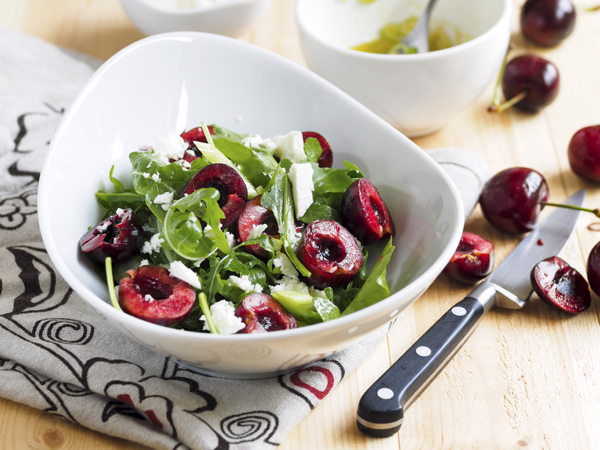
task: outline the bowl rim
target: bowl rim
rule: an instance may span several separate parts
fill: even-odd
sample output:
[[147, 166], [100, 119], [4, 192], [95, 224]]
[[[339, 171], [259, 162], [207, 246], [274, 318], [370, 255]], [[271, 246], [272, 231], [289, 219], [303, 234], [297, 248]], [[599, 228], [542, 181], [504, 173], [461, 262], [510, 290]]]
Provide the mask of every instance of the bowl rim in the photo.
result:
[[426, 53], [404, 54], [381, 54], [359, 51], [331, 44], [322, 39], [310, 30], [302, 20], [301, 8], [308, 0], [297, 0], [295, 11], [296, 22], [300, 31], [330, 50], [335, 51], [347, 56], [354, 56], [358, 58], [364, 58], [368, 60], [397, 61], [426, 61], [446, 57], [450, 57], [455, 53], [461, 52], [477, 45], [481, 42], [487, 40], [501, 28], [505, 21], [510, 27], [511, 0], [502, 0], [503, 4], [503, 10], [498, 19], [494, 24], [483, 33], [473, 39], [449, 48]]
[[[38, 191], [38, 214], [41, 236], [49, 256], [58, 272], [72, 289], [87, 303], [109, 319], [133, 330], [151, 331], [154, 336], [159, 336], [191, 339], [198, 342], [206, 340], [226, 343], [239, 341], [251, 343], [279, 341], [296, 338], [307, 335], [338, 331], [342, 329], [350, 329], [361, 322], [377, 317], [383, 313], [400, 293], [417, 298], [431, 285], [422, 288], [423, 280], [431, 277], [434, 272], [440, 273], [458, 245], [464, 224], [463, 203], [457, 187], [446, 172], [425, 152], [399, 131], [340, 89], [308, 69], [264, 48], [228, 37], [209, 33], [187, 31], [164, 33], [150, 36], [135, 42], [124, 48], [106, 61], [91, 77], [77, 95], [65, 113], [52, 139], [42, 168]], [[352, 103], [364, 113], [373, 117], [384, 127], [395, 133], [408, 144], [409, 151], [414, 151], [416, 157], [424, 159], [436, 174], [447, 186], [456, 210], [457, 221], [452, 224], [455, 228], [449, 238], [449, 243], [436, 260], [408, 285], [393, 293], [388, 297], [362, 310], [362, 314], [351, 314], [330, 321], [299, 328], [274, 332], [245, 335], [227, 335], [193, 332], [162, 326], [141, 320], [116, 309], [109, 303], [97, 296], [77, 279], [63, 259], [49, 231], [48, 215], [46, 205], [49, 198], [46, 187], [49, 183], [48, 167], [52, 159], [61, 137], [79, 106], [99, 82], [103, 75], [116, 63], [141, 47], [164, 41], [183, 42], [199, 41], [211, 45], [223, 43], [227, 45], [234, 45], [275, 61], [279, 64], [300, 72], [326, 90]], [[398, 313], [389, 315], [388, 322], [394, 319]], [[366, 332], [370, 334], [375, 328]]]
[[265, 2], [270, 2], [270, 0], [224, 0], [220, 2], [208, 5], [202, 5], [186, 8], [171, 8], [156, 4], [149, 0], [119, 0], [122, 2], [130, 2], [140, 4], [156, 13], [173, 16], [184, 16], [199, 15], [210, 12], [248, 4], [260, 3]]

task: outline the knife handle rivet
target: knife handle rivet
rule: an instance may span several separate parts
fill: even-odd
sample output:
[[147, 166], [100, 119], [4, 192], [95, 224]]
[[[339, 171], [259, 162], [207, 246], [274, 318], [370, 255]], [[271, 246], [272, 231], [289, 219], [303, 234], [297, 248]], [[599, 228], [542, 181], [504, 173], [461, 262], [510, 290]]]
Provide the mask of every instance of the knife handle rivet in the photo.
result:
[[382, 388], [377, 391], [377, 396], [382, 399], [386, 399], [386, 400], [391, 398], [394, 396], [394, 392], [391, 389], [387, 388]]
[[417, 356], [418, 355], [424, 357], [426, 357], [430, 355], [431, 353], [431, 349], [425, 346], [421, 346], [416, 349]]
[[468, 311], [464, 308], [460, 306], [456, 306], [451, 309], [452, 314], [453, 314], [456, 316], [464, 316], [467, 312]]

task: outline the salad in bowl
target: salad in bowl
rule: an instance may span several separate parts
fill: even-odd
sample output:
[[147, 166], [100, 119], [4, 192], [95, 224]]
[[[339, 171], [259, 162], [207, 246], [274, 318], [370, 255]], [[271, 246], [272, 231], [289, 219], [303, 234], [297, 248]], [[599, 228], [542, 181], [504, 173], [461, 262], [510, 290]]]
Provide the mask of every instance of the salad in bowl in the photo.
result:
[[[367, 307], [390, 296], [385, 270], [394, 249], [391, 243], [394, 225], [390, 212], [378, 191], [356, 165], [344, 160], [344, 168], [332, 168], [333, 152], [327, 140], [320, 133], [294, 131], [267, 140], [255, 135], [241, 135], [222, 127], [203, 124], [178, 135], [171, 131], [151, 145], [130, 154], [132, 188], [128, 188], [110, 172], [111, 191], [98, 190], [96, 200], [105, 211], [104, 219], [85, 233], [79, 241], [80, 251], [89, 259], [105, 266], [108, 293], [115, 308], [144, 321], [189, 331], [219, 334], [247, 334], [286, 330], [332, 320]], [[383, 241], [387, 243], [377, 263], [369, 272], [366, 264], [370, 247]]]

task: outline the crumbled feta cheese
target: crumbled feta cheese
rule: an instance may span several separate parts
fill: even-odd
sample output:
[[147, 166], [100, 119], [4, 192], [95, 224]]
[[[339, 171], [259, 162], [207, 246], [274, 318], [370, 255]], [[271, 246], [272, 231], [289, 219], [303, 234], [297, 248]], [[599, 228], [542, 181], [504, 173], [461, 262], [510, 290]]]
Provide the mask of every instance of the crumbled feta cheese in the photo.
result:
[[[214, 322], [220, 334], [235, 334], [246, 326], [241, 319], [235, 315], [235, 308], [232, 302], [226, 300], [222, 300], [210, 306], [210, 312]], [[205, 321], [203, 329], [208, 332], [209, 328], [203, 315], [199, 319]]]
[[150, 174], [146, 172], [144, 172], [143, 171], [142, 176], [147, 179], [150, 177]]
[[196, 273], [187, 267], [180, 261], [172, 261], [169, 267], [169, 271], [171, 275], [181, 280], [186, 282], [197, 289], [201, 289], [201, 285]]
[[146, 168], [150, 168], [152, 166], [152, 162], [149, 162], [147, 166], [146, 167]]
[[297, 277], [287, 276], [284, 275], [282, 279], [276, 281], [279, 283], [275, 286], [271, 286], [270, 289], [272, 292], [281, 291], [293, 291], [309, 294], [309, 286], [300, 281]]
[[167, 193], [160, 194], [155, 197], [154, 202], [154, 203], [158, 205], [162, 205], [163, 210], [167, 211], [172, 206], [173, 200], [173, 193], [171, 192], [165, 192]]
[[158, 233], [151, 237], [150, 241], [148, 241], [144, 242], [143, 247], [141, 252], [144, 253], [150, 254], [154, 252], [159, 252], [160, 250], [160, 244], [165, 240], [160, 238], [160, 234]]
[[277, 253], [273, 261], [273, 266], [280, 268], [281, 274], [286, 276], [297, 277], [300, 275], [286, 254], [282, 253]]
[[120, 208], [117, 208], [116, 213], [117, 215], [121, 215], [126, 211]]
[[149, 265], [149, 261], [147, 259], [143, 259], [140, 263], [141, 264], [138, 266], [142, 267], [141, 266]]
[[148, 302], [153, 302], [154, 300], [154, 299], [150, 294], [146, 294], [144, 297], [144, 300]]
[[272, 154], [277, 146], [274, 141], [268, 138], [264, 139], [259, 135], [253, 135], [255, 136], [250, 136], [243, 139], [242, 143], [249, 148], [264, 149], [268, 151]]
[[191, 156], [196, 156], [195, 152], [194, 151], [194, 150], [189, 149], [185, 151], [187, 152], [186, 153]]
[[111, 223], [111, 221], [110, 220], [106, 220], [104, 223], [97, 226], [96, 229], [99, 233], [104, 233], [110, 227]]
[[266, 224], [260, 224], [258, 225], [254, 224], [248, 236], [248, 240], [255, 239], [256, 239], [261, 236], [263, 232], [267, 229], [268, 225]]
[[278, 136], [274, 137], [273, 140], [276, 145], [273, 154], [281, 159], [286, 158], [295, 163], [305, 162], [307, 159], [304, 149], [304, 142], [301, 131], [292, 131], [286, 135]]
[[190, 170], [191, 166], [191, 165], [188, 161], [184, 160], [181, 160], [181, 163], [183, 170]]
[[161, 179], [158, 173], [156, 173], [152, 174], [152, 177], [151, 177], [153, 181], [157, 182], [161, 181]]
[[228, 244], [230, 248], [231, 249], [235, 247], [237, 243], [235, 236], [231, 233], [227, 231], [224, 233], [227, 240]]
[[228, 280], [230, 284], [238, 287], [245, 292], [251, 292], [262, 293], [263, 289], [261, 285], [257, 283], [253, 284], [247, 275], [243, 275], [240, 277], [234, 276], [236, 275], [231, 275]]
[[317, 297], [325, 299], [329, 299], [328, 298], [324, 291], [320, 290], [317, 289], [312, 286], [309, 289], [309, 294], [313, 297]]
[[289, 173], [289, 178], [292, 184], [292, 189], [296, 213], [296, 217], [298, 218], [302, 217], [313, 202], [313, 197], [312, 193], [314, 189], [313, 176], [314, 171], [310, 163], [295, 164], [291, 166]]
[[154, 156], [166, 164], [168, 164], [170, 159], [178, 160], [182, 158], [189, 145], [178, 135], [173, 130], [169, 130], [164, 136], [158, 139], [152, 147]]

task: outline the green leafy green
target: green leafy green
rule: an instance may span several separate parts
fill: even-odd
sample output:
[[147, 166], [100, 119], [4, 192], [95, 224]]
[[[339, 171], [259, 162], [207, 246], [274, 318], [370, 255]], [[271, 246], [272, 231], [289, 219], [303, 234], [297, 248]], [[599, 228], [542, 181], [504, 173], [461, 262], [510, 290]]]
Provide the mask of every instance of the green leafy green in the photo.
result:
[[343, 311], [342, 316], [358, 311], [376, 303], [383, 299], [389, 297], [390, 293], [386, 278], [386, 268], [388, 263], [395, 248], [392, 244], [392, 239], [391, 237], [380, 257], [354, 299], [350, 303], [347, 308]]
[[285, 309], [299, 321], [308, 324], [323, 322], [340, 317], [340, 311], [330, 300], [295, 291], [276, 291], [271, 293], [271, 296], [283, 305]]
[[123, 191], [124, 187], [122, 183], [117, 179], [113, 176], [114, 169], [114, 165], [113, 165], [110, 170], [109, 174], [109, 178], [114, 187], [115, 191], [115, 192], [119, 193], [119, 192]]
[[311, 137], [305, 140], [304, 146], [304, 150], [307, 157], [308, 162], [312, 162], [317, 163], [322, 153], [322, 148], [318, 140], [318, 139]]

